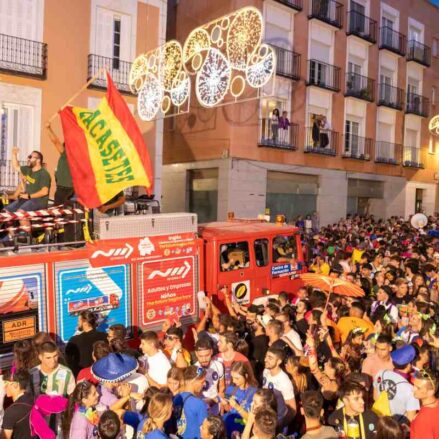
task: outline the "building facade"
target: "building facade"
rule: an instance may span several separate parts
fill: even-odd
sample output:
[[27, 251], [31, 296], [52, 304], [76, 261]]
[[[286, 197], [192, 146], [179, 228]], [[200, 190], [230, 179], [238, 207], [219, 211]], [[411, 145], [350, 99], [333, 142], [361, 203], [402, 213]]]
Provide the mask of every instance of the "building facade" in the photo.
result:
[[[0, 0], [0, 104], [1, 122], [0, 153], [0, 190], [13, 190], [18, 182], [18, 176], [11, 168], [11, 151], [13, 146], [20, 147], [20, 159], [24, 161], [32, 150], [42, 151], [48, 169], [52, 175], [58, 159], [58, 153], [50, 142], [45, 127], [48, 120], [65, 102], [82, 88], [90, 79], [95, 78], [88, 87], [73, 100], [72, 105], [94, 108], [105, 94], [106, 82], [104, 68], [109, 71], [117, 88], [124, 94], [130, 107], [136, 115], [136, 98], [130, 92], [128, 81], [132, 61], [141, 53], [155, 48], [166, 40], [167, 0]], [[161, 174], [163, 123], [145, 123], [137, 119], [150, 152], [155, 174], [155, 191], [160, 197], [161, 189]], [[53, 130], [62, 138], [61, 122], [57, 116], [52, 123]], [[52, 181], [52, 194], [56, 183]]]
[[[395, 215], [407, 216], [419, 211], [431, 214], [438, 209], [439, 140], [429, 134], [428, 118], [438, 113], [437, 94], [439, 83], [439, 9], [425, 0], [217, 0], [213, 9], [211, 3], [194, 0], [180, 0], [168, 6], [174, 19], [168, 26], [168, 33], [183, 42], [192, 29], [243, 6], [254, 5], [263, 13], [265, 25], [265, 41], [275, 47], [277, 55], [276, 93], [255, 101], [207, 110], [194, 104], [190, 114], [165, 123], [164, 137], [163, 204], [164, 211], [190, 210], [198, 213], [200, 221], [224, 219], [230, 210], [240, 217], [254, 217], [270, 207], [271, 214], [285, 213], [287, 218], [319, 212], [322, 223], [330, 223], [349, 213], [370, 213], [380, 217]], [[286, 129], [279, 129], [273, 122], [273, 111], [286, 111], [290, 124]]]

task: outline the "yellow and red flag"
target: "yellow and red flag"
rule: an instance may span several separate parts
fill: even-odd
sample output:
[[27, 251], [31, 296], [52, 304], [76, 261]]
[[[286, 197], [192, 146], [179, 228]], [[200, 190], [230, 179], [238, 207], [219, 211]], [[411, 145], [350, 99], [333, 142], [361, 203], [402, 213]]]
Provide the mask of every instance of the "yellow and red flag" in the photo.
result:
[[107, 92], [96, 110], [68, 106], [60, 111], [60, 115], [64, 134], [67, 157], [73, 181], [74, 189], [79, 202], [86, 207], [91, 208], [97, 207], [102, 205], [126, 188], [133, 186], [144, 186], [150, 194], [153, 181], [150, 157], [139, 128], [125, 101], [114, 85], [109, 74], [107, 72]]

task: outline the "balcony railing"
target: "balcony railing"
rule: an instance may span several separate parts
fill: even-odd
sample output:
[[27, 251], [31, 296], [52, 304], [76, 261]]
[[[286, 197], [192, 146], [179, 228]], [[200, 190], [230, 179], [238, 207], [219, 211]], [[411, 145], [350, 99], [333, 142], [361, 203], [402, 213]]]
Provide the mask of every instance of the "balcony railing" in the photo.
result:
[[315, 18], [319, 20], [323, 21], [334, 26], [338, 28], [342, 28], [343, 5], [335, 0], [310, 0], [310, 9], [309, 18]]
[[[12, 165], [12, 161], [8, 160], [0, 160], [0, 191], [6, 190], [7, 191], [15, 190], [19, 183], [19, 173], [15, 171]], [[25, 165], [27, 162], [21, 162], [20, 165]]]
[[394, 87], [385, 83], [378, 83], [378, 98], [377, 105], [389, 107], [398, 110], [403, 110], [403, 102], [404, 92], [401, 88]]
[[282, 119], [279, 124], [274, 124], [271, 118], [265, 118], [260, 120], [260, 135], [259, 146], [275, 148], [275, 149], [290, 150], [288, 151], [296, 150], [297, 146], [298, 132], [298, 125], [287, 122], [283, 124]]
[[342, 156], [345, 158], [351, 158], [361, 160], [370, 160], [372, 155], [373, 145], [373, 140], [369, 138], [366, 138], [355, 135], [349, 134], [344, 134], [344, 150]]
[[385, 26], [381, 27], [380, 34], [380, 49], [386, 49], [395, 53], [399, 55], [404, 56], [406, 52], [406, 36], [400, 33], [395, 31], [389, 27]]
[[413, 114], [418, 115], [424, 117], [428, 117], [429, 111], [429, 99], [423, 96], [413, 93], [407, 93], [406, 110], [406, 114]]
[[339, 133], [331, 130], [323, 130], [316, 127], [309, 127], [305, 129], [307, 130], [306, 142], [304, 150], [305, 153], [313, 153], [331, 156], [335, 156], [337, 154], [339, 138]]
[[407, 167], [418, 168], [424, 168], [424, 165], [421, 156], [421, 149], [417, 147], [408, 146], [404, 146], [403, 151], [403, 166]]
[[129, 86], [129, 76], [132, 63], [124, 61], [114, 58], [110, 58], [92, 54], [88, 54], [88, 76], [87, 80], [89, 80], [95, 76], [102, 69], [98, 77], [94, 80], [90, 86], [91, 88], [107, 89], [106, 75], [104, 69], [108, 70], [115, 85], [119, 91], [126, 93], [131, 93]]
[[340, 68], [336, 66], [328, 64], [318, 60], [312, 59], [308, 61], [308, 78], [307, 85], [314, 85], [323, 88], [335, 91], [340, 91]]
[[431, 64], [431, 48], [414, 40], [410, 40], [408, 43], [407, 58], [408, 61], [414, 61], [425, 66], [429, 67]]
[[28, 76], [46, 80], [47, 70], [47, 44], [40, 42], [25, 39], [3, 34], [0, 34], [0, 71], [10, 74], [21, 76]]
[[301, 11], [303, 8], [303, 0], [275, 0], [279, 3], [283, 4], [299, 11]]
[[277, 62], [276, 67], [276, 73], [281, 76], [293, 79], [300, 80], [300, 55], [292, 51], [278, 46], [272, 45], [272, 46], [276, 53]]
[[349, 71], [346, 75], [346, 89], [345, 96], [350, 96], [365, 100], [372, 102], [374, 101], [374, 97], [375, 81], [368, 77], [357, 74]]
[[385, 141], [375, 141], [375, 162], [379, 163], [397, 165], [401, 164], [402, 158], [402, 145], [389, 142]]
[[347, 12], [348, 20], [348, 24], [347, 35], [355, 35], [372, 43], [376, 43], [377, 25], [376, 21], [357, 11], [352, 10]]

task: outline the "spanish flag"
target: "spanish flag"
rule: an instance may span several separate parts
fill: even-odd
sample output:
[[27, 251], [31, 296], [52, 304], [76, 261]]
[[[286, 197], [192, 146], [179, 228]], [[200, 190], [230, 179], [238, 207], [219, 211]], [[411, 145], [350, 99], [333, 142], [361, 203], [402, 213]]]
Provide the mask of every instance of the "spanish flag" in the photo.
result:
[[150, 158], [141, 133], [126, 103], [114, 85], [109, 74], [107, 72], [107, 93], [96, 110], [68, 106], [60, 111], [60, 115], [64, 134], [67, 157], [73, 181], [74, 189], [80, 203], [85, 207], [94, 208], [102, 205], [126, 188], [133, 186], [144, 186], [150, 194], [153, 182]]

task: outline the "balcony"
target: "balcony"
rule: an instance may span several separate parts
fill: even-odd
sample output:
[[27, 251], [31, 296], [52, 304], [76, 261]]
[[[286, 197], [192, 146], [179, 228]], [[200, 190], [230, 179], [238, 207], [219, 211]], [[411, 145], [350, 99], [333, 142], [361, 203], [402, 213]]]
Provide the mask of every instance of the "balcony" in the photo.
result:
[[349, 134], [344, 134], [344, 149], [342, 157], [360, 160], [370, 160], [372, 154], [373, 144], [373, 140], [369, 138], [366, 138], [355, 135]]
[[[0, 160], [0, 190], [4, 191], [10, 191], [15, 190], [19, 183], [19, 173], [15, 171], [12, 165], [12, 161], [8, 160]], [[27, 162], [21, 162], [20, 165], [25, 165]]]
[[406, 167], [422, 169], [424, 168], [424, 165], [421, 156], [421, 149], [417, 147], [408, 146], [404, 146], [403, 151], [403, 166]]
[[413, 61], [430, 68], [431, 62], [431, 48], [414, 40], [410, 40], [408, 43], [407, 57], [407, 61]]
[[375, 141], [375, 162], [384, 164], [399, 165], [402, 160], [402, 145], [389, 142], [385, 141]]
[[301, 11], [303, 8], [303, 0], [275, 0], [279, 3], [292, 8], [298, 11]]
[[403, 110], [403, 100], [404, 92], [401, 88], [394, 87], [385, 83], [378, 83], [378, 98], [377, 105], [384, 106], [398, 110]]
[[375, 101], [374, 100], [374, 96], [375, 82], [373, 79], [351, 72], [346, 74], [346, 87], [345, 96], [349, 97], [353, 97], [371, 102]]
[[283, 128], [282, 124], [273, 126], [271, 118], [265, 118], [260, 120], [259, 127], [260, 125], [260, 139], [258, 143], [259, 147], [269, 147], [271, 148], [289, 151], [293, 151], [297, 149], [298, 129], [298, 125], [291, 123]]
[[99, 73], [98, 77], [91, 83], [90, 88], [105, 89], [107, 88], [105, 70], [108, 70], [115, 85], [120, 92], [130, 94], [132, 93], [129, 87], [129, 76], [132, 63], [113, 58], [109, 58], [97, 55], [89, 54], [88, 57], [88, 75], [87, 79], [88, 81]]
[[308, 76], [307, 85], [311, 85], [337, 92], [340, 91], [340, 68], [336, 66], [328, 64], [318, 60], [312, 59], [308, 61]]
[[342, 28], [342, 23], [343, 5], [335, 0], [310, 0], [310, 10], [309, 17], [310, 19], [314, 18], [327, 23], [338, 28]]
[[407, 93], [407, 97], [406, 108], [405, 112], [408, 114], [414, 114], [423, 117], [428, 117], [429, 113], [429, 99], [423, 96], [413, 93]]
[[272, 46], [276, 53], [277, 62], [276, 67], [276, 71], [277, 75], [296, 80], [300, 80], [300, 62], [301, 58], [299, 54], [287, 49], [273, 45]]
[[405, 56], [406, 50], [406, 36], [400, 33], [395, 31], [392, 28], [384, 26], [386, 27], [381, 27], [380, 34], [380, 44], [379, 49], [386, 49], [401, 56]]
[[306, 142], [304, 150], [305, 153], [312, 153], [329, 156], [335, 156], [337, 153], [339, 137], [339, 133], [331, 130], [321, 130], [311, 127], [307, 128], [307, 135]]
[[376, 43], [377, 31], [377, 22], [361, 13], [353, 10], [347, 12], [348, 24], [347, 35], [354, 35], [367, 41], [371, 43]]
[[46, 79], [47, 73], [47, 44], [40, 42], [25, 39], [3, 34], [0, 34], [0, 72], [20, 76], [25, 76], [40, 79]]

